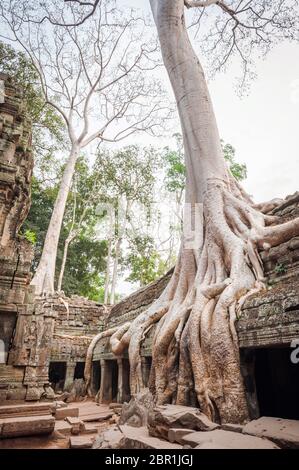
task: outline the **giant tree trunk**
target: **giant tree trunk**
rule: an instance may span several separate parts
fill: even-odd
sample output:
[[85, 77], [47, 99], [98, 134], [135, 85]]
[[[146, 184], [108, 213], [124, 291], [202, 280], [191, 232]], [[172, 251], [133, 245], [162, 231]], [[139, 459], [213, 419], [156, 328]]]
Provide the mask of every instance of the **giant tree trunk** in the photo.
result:
[[59, 276], [58, 281], [57, 287], [57, 291], [60, 292], [62, 288], [62, 284], [64, 276], [66, 263], [67, 259], [68, 251], [70, 243], [75, 239], [76, 235], [77, 234], [71, 231], [65, 241], [63, 255], [61, 267]]
[[[152, 344], [152, 361], [150, 387], [159, 403], [196, 404], [212, 419], [223, 422], [245, 422], [248, 418], [248, 411], [240, 369], [238, 340], [235, 328], [235, 319], [248, 295], [263, 288], [263, 268], [258, 251], [283, 242], [299, 233], [299, 219], [277, 226], [277, 218], [265, 215], [256, 208], [249, 197], [229, 173], [222, 153], [220, 140], [212, 105], [203, 71], [190, 43], [184, 21], [184, 0], [151, 0], [152, 9], [159, 36], [164, 63], [169, 75], [177, 104], [183, 134], [187, 174], [186, 187], [186, 201], [184, 217], [184, 230], [177, 262], [172, 278], [161, 296], [126, 329], [122, 327], [111, 336], [111, 349], [116, 354], [122, 354], [125, 348], [129, 347], [131, 393], [135, 394], [144, 387], [141, 370], [140, 346], [148, 330], [156, 323], [156, 329]], [[201, 228], [197, 226], [198, 231], [202, 230], [202, 242], [190, 244], [190, 236], [186, 229], [198, 214], [202, 208]]]
[[35, 286], [35, 295], [50, 294], [54, 293], [54, 282], [57, 251], [61, 228], [67, 200], [73, 176], [74, 175], [76, 162], [79, 154], [79, 148], [73, 146], [67, 161], [60, 185], [59, 191], [55, 203], [45, 240], [41, 257], [37, 269], [33, 278], [31, 284]]

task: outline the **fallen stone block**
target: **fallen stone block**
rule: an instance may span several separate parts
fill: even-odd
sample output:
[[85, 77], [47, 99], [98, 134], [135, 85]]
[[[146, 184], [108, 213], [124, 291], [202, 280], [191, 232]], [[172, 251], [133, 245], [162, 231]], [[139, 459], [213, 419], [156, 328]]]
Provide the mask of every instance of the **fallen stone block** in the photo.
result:
[[122, 448], [122, 441], [124, 437], [123, 433], [117, 428], [115, 426], [115, 428], [104, 431], [101, 435], [97, 436], [93, 444], [92, 448], [95, 449], [117, 449]]
[[55, 406], [51, 403], [34, 403], [30, 404], [8, 405], [0, 406], [0, 419], [8, 418], [12, 417], [33, 416], [37, 416], [50, 414], [55, 411]]
[[16, 417], [0, 419], [0, 428], [1, 432], [0, 437], [5, 438], [25, 436], [40, 435], [49, 434], [54, 431], [55, 423], [55, 418], [51, 415], [47, 415], [43, 416]]
[[55, 431], [59, 432], [65, 435], [69, 435], [71, 432], [72, 427], [68, 422], [59, 420], [55, 422]]
[[123, 435], [120, 448], [127, 449], [176, 449], [182, 449], [182, 446], [176, 443], [171, 443], [165, 440], [155, 437], [150, 436], [146, 427], [140, 427], [138, 428], [130, 426], [124, 425], [119, 427]]
[[178, 442], [176, 443], [182, 444], [182, 437], [183, 437], [188, 434], [195, 432], [195, 431], [190, 429], [176, 428], [170, 428], [168, 432], [168, 439], [171, 443]]
[[277, 445], [270, 441], [259, 437], [250, 436], [239, 433], [217, 429], [212, 431], [204, 432], [196, 432], [185, 435], [182, 439], [183, 444], [188, 445], [194, 448], [203, 448], [224, 449], [222, 448], [231, 449], [280, 449]]
[[72, 436], [70, 439], [70, 448], [73, 449], [84, 449], [91, 448], [93, 444], [93, 437], [89, 436]]
[[81, 415], [80, 413], [80, 419], [85, 422], [97, 421], [100, 422], [110, 419], [113, 415], [113, 413], [111, 412], [106, 412], [108, 413], [103, 412], [99, 412], [97, 413], [93, 412], [93, 413]]
[[85, 429], [85, 425], [83, 421], [76, 417], [66, 417], [65, 419], [71, 426], [71, 434], [76, 435], [80, 434], [81, 431], [82, 433]]
[[98, 432], [98, 428], [95, 426], [91, 424], [85, 423], [84, 424], [84, 431], [82, 431], [86, 434], [94, 434]]
[[267, 438], [278, 444], [281, 448], [299, 448], [299, 420], [294, 420], [272, 417], [262, 417], [249, 423], [243, 428], [243, 433], [255, 436]]
[[148, 423], [149, 435], [157, 437], [161, 437], [164, 439], [168, 439], [168, 432], [170, 428], [180, 428], [189, 429], [197, 431], [210, 431], [219, 428], [219, 425], [211, 421], [202, 413], [196, 408], [178, 405], [167, 405], [163, 406], [157, 406], [149, 412], [148, 419]]
[[55, 412], [55, 417], [58, 421], [60, 419], [64, 419], [67, 417], [78, 417], [79, 415], [79, 411], [78, 407], [68, 407], [64, 408], [57, 408]]

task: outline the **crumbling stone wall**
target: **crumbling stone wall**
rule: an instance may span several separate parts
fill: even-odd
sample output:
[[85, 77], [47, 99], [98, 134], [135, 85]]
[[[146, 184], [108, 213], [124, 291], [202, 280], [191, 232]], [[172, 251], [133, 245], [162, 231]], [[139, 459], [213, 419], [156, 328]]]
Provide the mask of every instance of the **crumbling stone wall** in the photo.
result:
[[30, 204], [30, 184], [33, 166], [33, 160], [31, 150], [31, 125], [27, 118], [21, 90], [16, 88], [10, 78], [0, 73], [0, 80], [4, 81], [4, 100], [1, 99], [0, 108], [0, 339], [5, 343], [5, 355], [1, 358], [0, 373], [0, 400], [11, 398], [24, 398], [28, 392], [27, 384], [31, 383], [30, 372], [30, 348], [28, 343], [13, 353], [14, 346], [25, 338], [28, 330], [24, 327], [27, 323], [26, 319], [30, 317], [30, 312], [28, 308], [28, 289], [30, 278], [30, 266], [33, 254], [33, 250], [31, 244], [19, 236], [18, 232], [29, 210]]

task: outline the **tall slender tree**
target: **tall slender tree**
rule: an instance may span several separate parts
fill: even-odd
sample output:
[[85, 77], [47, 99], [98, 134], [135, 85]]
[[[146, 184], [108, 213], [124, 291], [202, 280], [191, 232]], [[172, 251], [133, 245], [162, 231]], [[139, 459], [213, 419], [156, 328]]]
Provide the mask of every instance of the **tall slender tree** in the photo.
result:
[[124, 14], [120, 8], [115, 8], [114, 0], [104, 0], [99, 3], [98, 8], [92, 17], [79, 28], [69, 26], [77, 11], [76, 6], [72, 1], [68, 10], [67, 22], [56, 1], [52, 6], [56, 5], [60, 22], [52, 23], [30, 19], [32, 8], [37, 14], [39, 10], [32, 2], [9, 0], [4, 0], [0, 6], [4, 40], [9, 40], [19, 45], [26, 53], [39, 77], [41, 88], [46, 104], [51, 106], [63, 117], [69, 138], [69, 151], [46, 237], [41, 258], [32, 281], [37, 295], [54, 293], [54, 279], [57, 250], [66, 203], [79, 154], [96, 139], [107, 142], [117, 142], [138, 131], [146, 131], [153, 134], [161, 130], [162, 118], [166, 118], [170, 111], [163, 101], [163, 94], [158, 80], [151, 76], [158, 63], [156, 59], [156, 42], [151, 39], [146, 22], [132, 11]]

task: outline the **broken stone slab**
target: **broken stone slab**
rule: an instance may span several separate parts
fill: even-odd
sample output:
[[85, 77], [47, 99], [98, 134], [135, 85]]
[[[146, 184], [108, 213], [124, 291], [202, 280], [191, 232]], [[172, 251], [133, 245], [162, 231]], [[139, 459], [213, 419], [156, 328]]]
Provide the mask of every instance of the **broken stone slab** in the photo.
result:
[[168, 439], [168, 432], [170, 428], [180, 428], [189, 429], [197, 431], [211, 431], [220, 427], [219, 425], [211, 421], [202, 413], [196, 408], [178, 405], [167, 405], [163, 406], [157, 406], [149, 412], [148, 419], [148, 424], [149, 434], [152, 436]]
[[0, 437], [5, 438], [27, 436], [40, 435], [49, 434], [54, 431], [55, 423], [55, 418], [51, 415], [46, 415], [42, 416], [16, 417], [0, 419]]
[[112, 412], [99, 412], [97, 413], [93, 412], [89, 414], [80, 414], [80, 419], [85, 422], [89, 422], [96, 421], [101, 422], [109, 419], [112, 418], [113, 414]]
[[56, 431], [65, 435], [67, 435], [71, 434], [72, 427], [68, 422], [59, 420], [55, 422], [55, 431]]
[[83, 432], [86, 434], [94, 434], [98, 432], [98, 428], [95, 426], [91, 424], [86, 423], [82, 423], [84, 424], [84, 428]]
[[64, 408], [57, 408], [55, 412], [55, 417], [58, 421], [60, 419], [64, 419], [67, 417], [78, 417], [79, 415], [79, 408], [77, 407], [68, 407]]
[[195, 432], [195, 431], [190, 429], [176, 428], [170, 428], [168, 432], [168, 440], [172, 443], [177, 442], [175, 443], [183, 444], [182, 439], [185, 435]]
[[249, 423], [243, 428], [243, 433], [255, 436], [267, 438], [278, 444], [281, 448], [299, 448], [299, 420], [294, 420], [272, 417], [262, 417]]
[[234, 432], [242, 433], [244, 428], [244, 425], [238, 424], [226, 423], [221, 425], [221, 429]]
[[55, 411], [55, 406], [51, 403], [33, 403], [31, 404], [8, 405], [0, 406], [0, 419], [4, 418], [28, 416], [37, 416], [50, 414]]
[[85, 429], [85, 425], [83, 421], [76, 417], [66, 417], [65, 419], [71, 426], [71, 434], [76, 435], [80, 434], [81, 431], [82, 433]]
[[173, 449], [182, 449], [182, 446], [176, 443], [171, 443], [165, 440], [155, 437], [150, 436], [146, 427], [140, 427], [138, 428], [126, 425], [120, 426], [120, 428], [123, 435], [120, 448], [127, 449]]
[[116, 427], [113, 428], [103, 432], [101, 435], [97, 436], [93, 444], [92, 448], [95, 449], [118, 449], [122, 448], [122, 441], [124, 437], [123, 433]]
[[219, 429], [215, 429], [217, 430], [202, 432], [196, 432], [182, 436], [182, 441], [184, 445], [189, 445], [193, 448], [198, 448], [205, 449], [209, 448], [218, 449], [278, 449], [280, 448], [274, 443], [267, 439], [242, 434], [230, 431], [226, 431]]
[[88, 436], [74, 436], [70, 437], [70, 448], [73, 449], [87, 449], [92, 447], [93, 443], [93, 438], [94, 437], [86, 435]]

